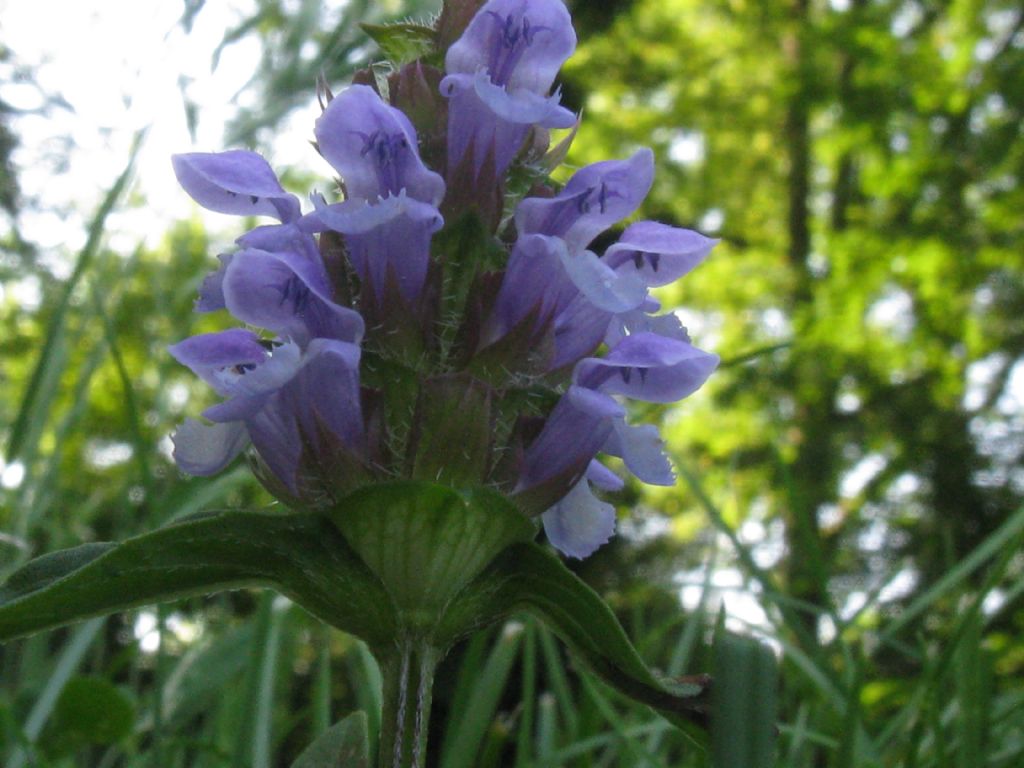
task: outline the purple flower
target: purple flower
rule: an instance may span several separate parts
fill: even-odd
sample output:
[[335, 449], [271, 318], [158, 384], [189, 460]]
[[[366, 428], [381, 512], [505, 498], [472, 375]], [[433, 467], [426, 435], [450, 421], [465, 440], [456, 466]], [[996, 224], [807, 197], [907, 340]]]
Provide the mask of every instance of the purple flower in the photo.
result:
[[362, 317], [352, 309], [340, 306], [332, 301], [322, 263], [312, 263], [296, 252], [284, 251], [275, 253], [254, 249], [245, 249], [233, 254], [224, 272], [222, 287], [225, 305], [234, 317], [248, 324], [267, 329], [307, 347], [315, 337], [357, 343], [363, 337], [364, 325]]
[[278, 219], [281, 224], [258, 227], [237, 240], [243, 251], [220, 255], [221, 266], [203, 281], [196, 305], [197, 311], [208, 312], [226, 308], [239, 320], [271, 330], [304, 346], [316, 336], [358, 343], [363, 333], [363, 323], [357, 312], [334, 303], [326, 272], [313, 238], [296, 227], [301, 213], [297, 199], [283, 190], [268, 163], [256, 153], [237, 150], [220, 153], [194, 153], [173, 156], [172, 163], [180, 183], [197, 202], [213, 211], [241, 215], [268, 215]]
[[355, 344], [326, 339], [315, 339], [304, 352], [293, 342], [267, 341], [246, 330], [236, 329], [191, 337], [170, 348], [171, 354], [227, 399], [202, 413], [213, 425], [206, 425], [194, 420], [186, 421], [174, 437], [176, 463], [192, 475], [209, 475], [220, 471], [251, 442], [258, 454], [278, 479], [293, 493], [300, 491], [300, 472], [304, 449], [310, 445], [327, 452], [326, 439], [359, 456], [364, 452], [364, 431], [360, 410], [358, 379], [359, 349]]
[[646, 196], [652, 184], [654, 168], [653, 153], [648, 149], [641, 149], [626, 160], [603, 161], [586, 166], [572, 176], [560, 193], [552, 198], [526, 198], [519, 204], [515, 216], [517, 230], [521, 235], [535, 233], [563, 238], [571, 252], [583, 249], [601, 232], [634, 212]]
[[554, 352], [550, 367], [553, 371], [572, 364], [594, 350], [602, 340], [614, 316], [640, 307], [648, 294], [644, 277], [632, 270], [618, 269], [585, 248], [597, 234], [635, 211], [650, 188], [653, 172], [653, 159], [649, 150], [641, 150], [627, 160], [599, 162], [579, 170], [554, 199], [528, 198], [521, 202], [515, 214], [519, 237], [513, 249], [495, 305], [481, 338], [484, 346], [502, 338], [532, 312], [537, 330], [549, 325], [554, 337]]
[[541, 515], [545, 531], [551, 544], [567, 555], [581, 559], [589, 556], [614, 535], [616, 518], [615, 508], [610, 504], [599, 500], [592, 492], [587, 479], [577, 482], [566, 495]]
[[395, 282], [403, 299], [411, 306], [417, 305], [427, 273], [431, 237], [444, 223], [437, 209], [446, 188], [441, 177], [424, 166], [418, 154], [416, 132], [404, 113], [386, 104], [369, 86], [354, 85], [334, 98], [316, 123], [315, 133], [319, 150], [342, 176], [348, 198], [340, 204], [328, 205], [319, 197], [313, 197], [316, 210], [301, 223], [304, 230], [318, 232], [330, 229], [343, 234], [350, 262], [363, 283], [364, 292], [382, 304], [390, 279]]
[[[576, 119], [550, 92], [559, 69], [577, 43], [566, 8], [559, 0], [489, 0], [445, 54], [446, 76], [417, 61], [389, 81], [393, 102], [365, 84], [348, 87], [329, 101], [314, 128], [317, 149], [341, 177], [342, 200], [331, 203], [316, 193], [306, 216], [260, 155], [245, 151], [175, 156], [174, 171], [189, 194], [211, 210], [238, 215], [262, 215], [277, 220], [241, 235], [200, 289], [197, 311], [225, 309], [244, 323], [267, 330], [267, 339], [242, 328], [192, 337], [170, 348], [173, 355], [213, 387], [223, 400], [182, 425], [174, 436], [174, 458], [183, 470], [200, 476], [217, 472], [250, 446], [262, 480], [278, 498], [310, 508], [332, 503], [361, 484], [398, 477], [444, 477], [444, 482], [500, 488], [527, 514], [541, 518], [551, 544], [571, 557], [587, 557], [615, 533], [616, 510], [593, 492], [621, 490], [625, 482], [602, 461], [616, 456], [630, 473], [646, 484], [672, 485], [676, 479], [656, 425], [628, 421], [625, 397], [662, 404], [676, 402], [702, 386], [719, 359], [696, 348], [674, 313], [662, 314], [649, 289], [671, 283], [701, 263], [716, 242], [695, 232], [649, 221], [633, 222], [603, 254], [589, 250], [597, 235], [634, 214], [651, 188], [655, 164], [650, 149], [583, 167], [553, 196], [524, 198], [514, 212], [514, 228], [496, 231], [504, 175], [534, 127], [570, 127]], [[446, 138], [443, 115], [429, 114], [440, 96], [410, 98], [408, 73], [439, 85], [448, 102]], [[424, 135], [425, 156], [432, 163], [446, 144], [450, 200], [442, 177], [422, 160], [414, 120]], [[444, 201], [452, 211], [475, 210], [446, 227], [438, 208]], [[413, 121], [395, 105], [409, 105]]]
[[716, 355], [705, 353], [683, 340], [648, 332], [632, 334], [623, 338], [603, 358], [587, 358], [578, 363], [574, 372], [574, 379], [578, 385], [610, 394], [618, 394], [649, 402], [668, 403], [679, 401], [698, 389], [717, 366], [719, 359]]
[[675, 281], [690, 271], [704, 260], [718, 241], [704, 236], [694, 231], [674, 227], [651, 221], [640, 221], [629, 226], [615, 244], [609, 247], [605, 254], [605, 263], [612, 269], [628, 272], [630, 265], [639, 278], [649, 287], [666, 285]]
[[284, 191], [269, 164], [258, 153], [242, 150], [234, 150], [218, 153], [191, 153], [172, 156], [173, 168], [180, 184], [193, 199], [204, 207], [217, 212], [238, 215], [267, 215], [286, 223], [297, 220], [300, 210], [297, 199]]
[[404, 189], [397, 195], [386, 198], [373, 205], [360, 200], [350, 200], [331, 206], [316, 199], [317, 211], [309, 217], [308, 227], [315, 231], [330, 229], [344, 234], [349, 260], [366, 289], [381, 304], [390, 278], [395, 281], [404, 299], [412, 306], [417, 303], [425, 280], [430, 259], [430, 244], [433, 234], [441, 228], [443, 220], [435, 206], [408, 197]]
[[568, 12], [561, 0], [489, 0], [474, 17], [460, 39], [448, 49], [445, 60], [446, 77], [441, 81], [441, 93], [449, 98], [448, 159], [449, 173], [468, 158], [475, 178], [488, 160], [493, 163], [495, 177], [502, 176], [522, 144], [530, 127], [567, 128], [575, 124], [575, 115], [560, 106], [558, 94], [548, 95], [558, 70], [575, 49], [576, 38]]
[[379, 198], [398, 195], [404, 190], [409, 197], [437, 207], [444, 195], [445, 187], [442, 177], [425, 167], [419, 157], [416, 132], [406, 116], [399, 110], [385, 104], [371, 87], [354, 84], [334, 98], [316, 122], [314, 132], [319, 150], [323, 156], [341, 175], [348, 199], [374, 202]]

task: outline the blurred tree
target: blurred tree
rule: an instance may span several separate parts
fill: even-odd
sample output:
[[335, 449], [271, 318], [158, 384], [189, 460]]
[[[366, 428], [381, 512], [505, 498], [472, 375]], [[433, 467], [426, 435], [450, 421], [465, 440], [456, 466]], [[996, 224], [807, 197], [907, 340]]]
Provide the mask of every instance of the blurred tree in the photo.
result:
[[[788, 0], [768, 4], [734, 0], [638, 0], [596, 37], [589, 35], [566, 72], [571, 94], [585, 93], [583, 126], [569, 159], [579, 164], [652, 142], [662, 161], [645, 214], [719, 235], [724, 242], [675, 294], [663, 296], [669, 307], [681, 306], [697, 339], [727, 360], [705, 394], [672, 416], [670, 443], [737, 528], [743, 520], [784, 520], [785, 551], [777, 565], [788, 595], [808, 608], [789, 627], [807, 651], [830, 638], [818, 615], [851, 616], [857, 601], [884, 589], [890, 613], [945, 575], [1020, 505], [1024, 494], [1024, 425], [1019, 398], [1024, 368], [1024, 230], [1023, 221], [1024, 13], [1016, 3], [993, 0], [922, 1]], [[687, 512], [681, 501], [667, 494], [666, 509]], [[951, 616], [959, 609], [951, 598], [942, 609]]]

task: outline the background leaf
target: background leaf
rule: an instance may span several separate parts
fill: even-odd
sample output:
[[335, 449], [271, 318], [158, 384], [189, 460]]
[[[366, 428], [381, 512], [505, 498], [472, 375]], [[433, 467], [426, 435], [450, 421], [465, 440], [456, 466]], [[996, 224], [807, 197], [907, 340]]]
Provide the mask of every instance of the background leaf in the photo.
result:
[[293, 764], [291, 768], [369, 768], [369, 745], [367, 733], [367, 718], [363, 712], [357, 712], [348, 716], [333, 726], [309, 746]]

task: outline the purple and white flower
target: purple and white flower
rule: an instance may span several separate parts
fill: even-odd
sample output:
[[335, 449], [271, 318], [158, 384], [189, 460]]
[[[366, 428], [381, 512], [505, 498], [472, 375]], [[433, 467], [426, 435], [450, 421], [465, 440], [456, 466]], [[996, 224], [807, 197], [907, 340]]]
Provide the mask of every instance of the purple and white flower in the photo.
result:
[[[200, 204], [216, 212], [273, 219], [241, 236], [200, 288], [197, 312], [225, 310], [248, 327], [189, 337], [169, 350], [223, 398], [174, 434], [174, 458], [181, 469], [193, 475], [214, 475], [248, 448], [270, 490], [288, 503], [331, 504], [360, 484], [410, 475], [418, 465], [459, 469], [446, 475], [501, 489], [527, 514], [541, 517], [550, 542], [569, 557], [587, 557], [615, 534], [615, 508], [593, 492], [621, 489], [625, 481], [601, 460], [613, 456], [641, 482], [671, 486], [676, 480], [656, 425], [629, 421], [628, 400], [674, 404], [700, 388], [719, 360], [694, 346], [675, 314], [663, 313], [649, 289], [671, 283], [701, 263], [716, 242], [695, 232], [651, 221], [633, 222], [602, 254], [591, 248], [599, 235], [635, 214], [652, 186], [655, 159], [649, 150], [583, 167], [559, 190], [521, 200], [504, 232], [470, 205], [460, 220], [446, 225], [438, 209], [461, 211], [446, 195], [445, 178], [422, 158], [440, 158], [447, 145], [447, 178], [458, 178], [457, 200], [493, 197], [533, 128], [570, 127], [576, 119], [551, 91], [557, 72], [577, 44], [568, 13], [561, 0], [489, 0], [444, 55], [446, 76], [432, 70], [447, 104], [447, 137], [430, 120], [416, 123], [433, 136], [423, 156], [414, 122], [368, 85], [352, 85], [330, 100], [314, 127], [317, 149], [339, 175], [341, 196], [335, 203], [316, 193], [306, 215], [263, 158], [250, 151], [176, 155], [173, 167], [183, 187]], [[424, 438], [439, 418], [466, 438], [465, 445]], [[450, 453], [417, 461], [418, 448]], [[467, 462], [466, 450], [482, 451]]]
[[563, 63], [575, 50], [576, 38], [568, 12], [561, 0], [490, 0], [477, 13], [459, 40], [448, 49], [445, 59], [446, 76], [441, 83], [441, 92], [449, 99], [448, 164], [450, 171], [468, 160], [476, 177], [486, 161], [492, 162], [494, 176], [502, 176], [519, 150], [531, 127], [568, 128], [575, 124], [576, 116], [559, 104], [559, 94], [549, 95], [552, 84]]

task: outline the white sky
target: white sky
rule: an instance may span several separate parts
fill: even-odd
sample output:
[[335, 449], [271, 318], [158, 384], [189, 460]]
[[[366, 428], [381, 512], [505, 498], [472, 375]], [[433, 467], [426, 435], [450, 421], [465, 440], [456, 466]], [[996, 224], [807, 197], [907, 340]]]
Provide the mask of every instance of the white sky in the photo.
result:
[[[150, 0], [0, 0], [0, 38], [12, 48], [18, 63], [31, 69], [44, 94], [60, 94], [73, 107], [73, 112], [55, 108], [46, 116], [20, 116], [14, 126], [22, 145], [14, 156], [25, 198], [38, 198], [60, 214], [34, 212], [27, 205], [21, 221], [24, 237], [40, 246], [47, 261], [58, 270], [85, 238], [85, 222], [125, 164], [134, 132], [150, 127], [137, 163], [136, 188], [145, 198], [146, 206], [116, 214], [109, 222], [114, 247], [130, 250], [141, 238], [154, 245], [173, 221], [190, 216], [196, 209], [174, 180], [169, 158], [174, 152], [224, 150], [223, 127], [236, 110], [233, 101], [250, 77], [260, 56], [257, 40], [248, 38], [225, 48], [216, 71], [211, 71], [212, 54], [225, 32], [247, 16], [253, 0], [209, 0], [196, 17], [191, 34], [178, 25], [185, 3]], [[306, 140], [312, 135], [314, 92], [311, 83], [309, 112], [288, 124], [307, 128], [279, 134], [270, 161], [279, 168], [300, 163], [314, 167], [317, 159]], [[64, 135], [73, 139], [63, 174], [38, 159]], [[187, 92], [200, 108], [196, 144], [189, 137], [179, 79], [192, 79]], [[15, 107], [31, 108], [39, 104], [32, 88], [7, 87], [2, 96]], [[207, 220], [218, 230], [230, 231], [232, 219], [214, 215]]]

